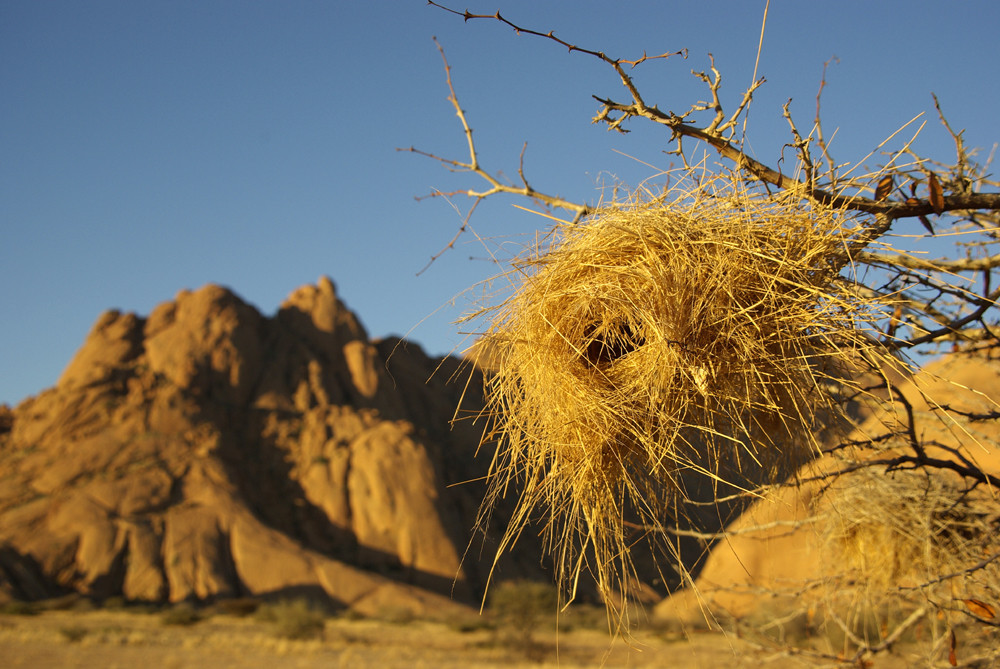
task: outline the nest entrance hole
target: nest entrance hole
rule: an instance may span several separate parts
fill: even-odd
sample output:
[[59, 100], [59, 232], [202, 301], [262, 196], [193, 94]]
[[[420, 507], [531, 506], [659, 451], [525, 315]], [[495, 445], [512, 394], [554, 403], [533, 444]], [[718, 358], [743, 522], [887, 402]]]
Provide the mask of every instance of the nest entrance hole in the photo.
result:
[[645, 339], [641, 332], [635, 332], [628, 322], [623, 322], [611, 327], [603, 327], [596, 323], [590, 323], [584, 328], [583, 337], [585, 345], [583, 349], [588, 362], [592, 365], [605, 365], [615, 361], [642, 347], [645, 343]]

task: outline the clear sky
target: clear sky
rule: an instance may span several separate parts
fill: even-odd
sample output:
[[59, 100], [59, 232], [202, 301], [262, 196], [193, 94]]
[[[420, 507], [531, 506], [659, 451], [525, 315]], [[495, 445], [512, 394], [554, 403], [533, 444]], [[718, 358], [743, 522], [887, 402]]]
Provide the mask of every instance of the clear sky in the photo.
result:
[[[415, 0], [268, 1], [2, 0], [0, 12], [0, 403], [13, 404], [54, 384], [101, 311], [112, 308], [144, 314], [179, 291], [213, 282], [228, 286], [269, 315], [293, 289], [328, 274], [372, 336], [407, 335], [433, 354], [447, 353], [463, 342], [453, 321], [471, 306], [461, 291], [496, 272], [482, 243], [469, 234], [423, 274], [416, 274], [453, 236], [462, 218], [445, 200], [415, 201], [413, 196], [477, 184], [424, 158], [394, 151], [411, 145], [450, 157], [465, 158], [464, 138], [450, 105], [434, 34], [447, 51], [458, 93], [474, 129], [484, 167], [516, 177], [519, 149], [528, 141], [524, 168], [535, 187], [578, 200], [593, 200], [611, 177], [635, 184], [656, 168], [670, 167], [666, 132], [639, 124], [624, 138], [589, 123], [598, 106], [590, 95], [626, 98], [611, 69], [590, 56], [569, 53], [549, 41], [518, 35], [496, 22], [469, 22]], [[950, 139], [937, 124], [930, 92], [937, 93], [953, 125], [987, 153], [1000, 138], [1000, 4], [995, 1], [771, 1], [758, 72], [769, 81], [754, 99], [748, 135], [755, 156], [773, 165], [788, 137], [780, 106], [789, 98], [803, 126], [812, 119], [823, 63], [833, 58], [822, 105], [828, 134], [839, 128], [832, 150], [839, 161], [857, 161], [920, 111], [930, 120], [916, 146], [924, 155], [948, 161], [953, 155]], [[707, 68], [709, 51], [725, 77], [724, 102], [731, 106], [751, 80], [765, 1], [463, 1], [455, 8], [504, 15], [515, 21], [623, 59], [687, 48], [691, 56], [643, 64], [635, 76], [648, 102], [680, 113], [706, 93], [688, 72]], [[473, 219], [474, 230], [493, 244], [518, 242], [545, 222], [514, 207], [510, 197], [484, 204]]]

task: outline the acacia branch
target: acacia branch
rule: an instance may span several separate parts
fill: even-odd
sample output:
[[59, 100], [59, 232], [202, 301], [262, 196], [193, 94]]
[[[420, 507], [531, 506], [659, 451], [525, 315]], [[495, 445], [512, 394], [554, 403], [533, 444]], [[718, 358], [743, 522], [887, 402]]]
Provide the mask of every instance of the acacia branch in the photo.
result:
[[709, 532], [659, 525], [641, 524], [623, 520], [623, 525], [630, 528], [647, 532], [653, 532], [670, 534], [674, 536], [692, 538], [707, 542], [724, 540], [741, 535], [752, 535], [776, 528], [789, 528], [795, 530], [809, 524], [816, 523], [822, 519], [818, 516], [792, 520], [779, 520], [758, 524], [736, 529], [728, 529], [718, 532]]
[[[670, 128], [672, 132], [671, 141], [677, 142], [679, 151], [682, 138], [687, 137], [706, 142], [723, 157], [762, 182], [784, 189], [805, 187], [809, 197], [822, 204], [875, 215], [879, 218], [871, 232], [876, 236], [887, 230], [893, 220], [949, 212], [1000, 209], [1000, 193], [980, 193], [962, 192], [949, 195], [932, 204], [929, 199], [908, 198], [904, 201], [877, 200], [859, 195], [846, 195], [816, 187], [808, 180], [803, 182], [783, 174], [746, 154], [724, 131], [733, 129], [740, 114], [747, 108], [755, 89], [765, 82], [763, 78], [755, 81], [745, 94], [735, 113], [723, 123], [724, 114], [718, 95], [721, 78], [712, 60], [713, 79], [703, 73], [693, 73], [708, 83], [712, 96], [712, 102], [696, 106], [683, 115], [662, 111], [656, 106], [647, 105], [624, 65], [635, 66], [647, 60], [664, 59], [676, 55], [687, 57], [686, 49], [652, 56], [644, 55], [636, 60], [613, 59], [601, 51], [580, 47], [556, 36], [553, 31], [541, 32], [517, 24], [502, 16], [499, 11], [494, 14], [475, 14], [451, 9], [432, 0], [428, 0], [428, 4], [461, 17], [466, 21], [481, 19], [498, 21], [516, 32], [550, 40], [573, 52], [580, 52], [597, 58], [611, 66], [616, 72], [633, 101], [628, 104], [615, 102], [608, 98], [593, 96], [603, 106], [592, 121], [606, 123], [610, 129], [624, 132], [623, 123], [630, 118], [643, 118]], [[691, 111], [709, 110], [715, 111], [715, 116], [707, 127], [701, 128], [684, 121]], [[494, 190], [482, 192], [484, 196], [498, 191], [533, 197], [531, 189], [499, 188], [494, 184]], [[953, 132], [958, 148], [962, 150], [961, 137]], [[865, 236], [864, 241], [872, 238], [871, 234]]]
[[924, 343], [933, 341], [953, 335], [960, 334], [963, 328], [970, 323], [978, 322], [987, 325], [981, 321], [987, 310], [996, 306], [997, 301], [1000, 297], [1000, 287], [983, 297], [973, 298], [973, 302], [978, 302], [977, 308], [972, 312], [964, 316], [957, 318], [935, 330], [909, 340], [898, 342], [898, 347], [912, 347]]
[[826, 85], [826, 72], [831, 60], [824, 63], [820, 84], [816, 96], [816, 109], [814, 122], [814, 126], [816, 133], [817, 143], [820, 148], [823, 159], [826, 163], [826, 173], [830, 183], [831, 187], [836, 188], [838, 177], [836, 170], [836, 164], [829, 151], [829, 145], [824, 135], [821, 120], [821, 98], [823, 90]]
[[641, 102], [641, 97], [638, 90], [622, 66], [627, 64], [633, 68], [646, 60], [665, 59], [675, 55], [680, 55], [686, 59], [688, 50], [684, 49], [674, 52], [668, 52], [654, 56], [648, 56], [644, 50], [642, 57], [636, 60], [615, 59], [611, 58], [601, 51], [591, 50], [574, 45], [555, 36], [554, 31], [544, 33], [517, 25], [502, 16], [498, 10], [495, 14], [474, 14], [466, 10], [462, 12], [451, 9], [432, 0], [428, 0], [428, 4], [439, 8], [447, 12], [463, 17], [464, 21], [479, 19], [496, 20], [510, 27], [518, 34], [527, 34], [551, 40], [564, 47], [571, 53], [576, 52], [584, 53], [598, 58], [610, 65], [614, 68], [621, 78], [622, 82], [636, 100]]
[[568, 201], [560, 197], [540, 192], [530, 186], [524, 176], [523, 163], [524, 148], [521, 154], [521, 165], [518, 171], [522, 181], [522, 187], [505, 184], [481, 167], [473, 138], [473, 133], [466, 116], [458, 101], [451, 76], [451, 69], [442, 46], [434, 39], [443, 61], [449, 93], [448, 101], [453, 105], [460, 120], [467, 140], [469, 155], [468, 162], [444, 158], [412, 147], [406, 148], [397, 148], [397, 151], [410, 152], [437, 160], [455, 171], [462, 171], [474, 173], [483, 179], [490, 185], [489, 189], [478, 191], [471, 189], [465, 189], [448, 192], [435, 191], [423, 197], [436, 197], [462, 194], [479, 201], [491, 195], [502, 193], [523, 196], [543, 203], [547, 206], [569, 210], [575, 214], [574, 221], [578, 221], [592, 210], [589, 206]]
[[[734, 137], [737, 120], [746, 110], [756, 89], [765, 82], [761, 77], [748, 88], [735, 112], [727, 117], [719, 95], [722, 78], [710, 53], [710, 72], [691, 72], [709, 87], [710, 101], [698, 103], [681, 115], [647, 104], [626, 68], [654, 59], [686, 54], [684, 50], [629, 60], [610, 57], [602, 51], [580, 47], [556, 36], [553, 31], [541, 32], [517, 24], [499, 14], [476, 14], [456, 11], [430, 0], [428, 4], [463, 18], [499, 21], [519, 34], [532, 35], [555, 42], [569, 51], [590, 55], [613, 67], [632, 101], [626, 104], [594, 95], [601, 107], [592, 122], [605, 124], [609, 129], [626, 132], [625, 122], [637, 117], [668, 127], [675, 147], [670, 153], [678, 154], [687, 167], [683, 146], [685, 137], [706, 143], [745, 174], [781, 189], [798, 189], [817, 203], [875, 216], [858, 228], [844, 256], [852, 262], [887, 268], [905, 288], [888, 288], [884, 293], [903, 309], [890, 323], [886, 345], [896, 350], [930, 342], [965, 339], [965, 330], [978, 323], [982, 326], [976, 333], [994, 334], [983, 318], [988, 310], [996, 305], [997, 291], [984, 290], [980, 296], [918, 273], [948, 273], [980, 271], [987, 275], [1000, 264], [1000, 254], [981, 259], [949, 260], [924, 260], [908, 256], [864, 252], [865, 246], [885, 233], [896, 219], [916, 217], [933, 233], [927, 217], [951, 212], [969, 218], [977, 212], [1000, 210], [1000, 193], [973, 193], [970, 186], [968, 161], [961, 135], [948, 127], [935, 97], [940, 117], [955, 141], [959, 165], [938, 176], [916, 161], [918, 175], [909, 175], [909, 197], [897, 189], [892, 174], [911, 174], [898, 168], [885, 173], [877, 188], [840, 178], [820, 132], [821, 161], [826, 160], [826, 186], [817, 185], [818, 168], [810, 153], [811, 134], [805, 138], [796, 127], [786, 103], [783, 113], [790, 125], [798, 160], [805, 166], [805, 179], [799, 180], [748, 156]], [[408, 150], [441, 161], [449, 170], [474, 172], [487, 182], [490, 188], [460, 190], [449, 193], [434, 192], [432, 196], [464, 194], [478, 203], [491, 195], [503, 193], [527, 197], [548, 206], [574, 212], [574, 223], [592, 212], [591, 208], [534, 190], [524, 175], [522, 147], [519, 169], [520, 185], [507, 185], [481, 168], [466, 116], [458, 104], [445, 58], [450, 98], [462, 123], [469, 147], [469, 162], [450, 160], [412, 149]], [[705, 128], [687, 120], [691, 113], [713, 111], [713, 117]], [[916, 333], [908, 339], [895, 339], [895, 329], [905, 323]], [[955, 298], [959, 306], [941, 309], [934, 306], [943, 297]], [[916, 197], [917, 184], [927, 181], [927, 198]], [[817, 128], [821, 94], [827, 65], [816, 102]], [[935, 291], [928, 297], [911, 293], [909, 289]], [[909, 144], [894, 156], [909, 153]], [[865, 190], [873, 190], [873, 197], [864, 196]], [[878, 146], [877, 151], [900, 131]], [[889, 199], [896, 190], [898, 199]]]
[[[855, 662], [862, 666], [861, 661], [867, 655], [871, 654], [873, 655], [889, 649], [906, 631], [912, 627], [927, 615], [927, 607], [920, 607], [901, 623], [877, 645], [870, 645], [866, 643], [862, 643], [854, 658]], [[840, 624], [839, 618], [837, 621]]]
[[[670, 128], [675, 136], [693, 138], [707, 143], [721, 155], [760, 180], [783, 189], [805, 187], [810, 197], [820, 203], [866, 213], [884, 216], [890, 220], [939, 213], [969, 210], [1000, 209], [1000, 193], [971, 193], [945, 196], [939, 211], [928, 199], [909, 198], [903, 202], [889, 201], [880, 201], [857, 195], [839, 195], [820, 188], [810, 187], [808, 183], [783, 174], [751, 157], [722, 136], [686, 123], [682, 117], [672, 113], [664, 113], [657, 108], [636, 104], [622, 104], [597, 96], [592, 96], [604, 106], [602, 110], [594, 120], [609, 122], [620, 125], [626, 117], [640, 117]], [[616, 119], [609, 114], [615, 110], [624, 116]]]
[[983, 471], [976, 466], [965, 466], [960, 463], [951, 460], [930, 457], [925, 454], [911, 455], [904, 454], [893, 458], [867, 460], [863, 466], [884, 466], [887, 472], [906, 469], [915, 469], [924, 470], [929, 469], [948, 470], [956, 473], [977, 483], [993, 487], [1000, 485], [1000, 479]]
[[926, 259], [904, 254], [882, 254], [871, 252], [864, 252], [855, 257], [855, 261], [867, 264], [874, 264], [918, 270], [954, 273], [958, 272], [985, 271], [1000, 267], [1000, 254], [983, 258], [952, 260], [946, 258]]
[[573, 212], [573, 223], [577, 222], [593, 211], [590, 206], [580, 204], [538, 191], [529, 184], [524, 174], [524, 156], [527, 144], [522, 148], [518, 171], [522, 186], [513, 186], [504, 183], [481, 167], [473, 136], [473, 131], [459, 102], [453, 84], [450, 65], [441, 44], [434, 37], [434, 42], [442, 58], [449, 90], [448, 100], [454, 107], [462, 125], [468, 148], [469, 155], [468, 162], [443, 157], [411, 147], [395, 149], [398, 151], [412, 153], [433, 159], [443, 164], [451, 171], [472, 173], [477, 175], [490, 185], [486, 190], [462, 189], [448, 192], [436, 190], [424, 196], [417, 196], [417, 200], [428, 198], [461, 195], [474, 199], [474, 203], [465, 216], [459, 230], [445, 247], [431, 258], [427, 265], [417, 273], [422, 273], [445, 252], [454, 247], [457, 240], [468, 228], [468, 223], [478, 204], [489, 196], [502, 193], [523, 196], [553, 208], [559, 208]]
[[[984, 318], [995, 313], [1000, 288], [990, 288], [992, 272], [1000, 266], [1000, 253], [973, 259], [988, 246], [982, 237], [997, 239], [997, 223], [985, 224], [1000, 212], [1000, 193], [973, 193], [987, 183], [984, 169], [971, 160], [960, 135], [949, 127], [935, 98], [939, 115], [954, 140], [958, 157], [955, 166], [944, 166], [919, 158], [910, 150], [911, 141], [894, 153], [877, 175], [860, 175], [857, 167], [835, 165], [820, 127], [820, 95], [826, 83], [825, 72], [816, 99], [816, 124], [810, 132], [800, 132], [793, 121], [789, 103], [782, 108], [791, 130], [792, 144], [803, 179], [782, 174], [783, 156], [775, 169], [746, 154], [736, 130], [763, 78], [755, 79], [732, 114], [726, 115], [720, 96], [722, 77], [710, 53], [710, 72], [691, 72], [709, 88], [710, 97], [677, 114], [646, 103], [628, 70], [648, 60], [688, 54], [684, 50], [629, 60], [610, 57], [603, 52], [579, 47], [554, 35], [519, 26], [501, 15], [458, 12], [431, 0], [427, 3], [464, 19], [495, 20], [521, 34], [541, 37], [574, 52], [586, 53], [613, 67], [628, 95], [625, 103], [594, 95], [600, 107], [592, 121], [624, 134], [626, 122], [637, 117], [670, 128], [671, 152], [688, 166], [682, 143], [686, 139], [704, 142], [736, 167], [737, 179], [752, 178], [767, 185], [791, 190], [821, 204], [867, 215], [845, 217], [852, 225], [841, 260], [874, 269], [871, 274], [846, 271], [834, 279], [861, 294], [874, 295], [871, 323], [876, 332], [858, 331], [890, 352], [947, 340], [998, 341], [998, 336]], [[957, 448], [928, 440], [915, 421], [919, 416], [904, 394], [883, 376], [887, 406], [900, 401], [906, 414], [883, 434], [843, 442], [824, 450], [846, 458], [827, 471], [807, 470], [774, 488], [817, 483], [812, 499], [822, 499], [841, 477], [866, 468], [883, 477], [895, 471], [961, 476], [964, 496], [981, 487], [1000, 488], [1000, 477], [982, 469]], [[500, 193], [528, 197], [547, 206], [574, 212], [574, 223], [592, 212], [592, 208], [539, 192], [530, 185], [524, 170], [525, 143], [521, 150], [517, 172], [521, 185], [510, 185], [481, 168], [468, 119], [457, 100], [447, 59], [439, 43], [452, 103], [461, 122], [470, 154], [467, 160], [450, 160], [411, 147], [404, 150], [437, 160], [451, 171], [475, 173], [488, 184], [485, 188], [432, 193], [430, 197], [462, 194], [475, 200], [456, 236], [431, 262], [455, 244], [480, 201]], [[871, 252], [866, 247], [888, 231], [894, 220], [915, 217], [934, 235], [927, 216], [948, 214], [955, 233], [980, 228], [978, 240], [967, 247], [982, 247], [963, 259], [925, 259], [903, 254]], [[719, 532], [700, 532], [695, 524], [684, 528], [620, 521], [626, 527], [664, 535], [664, 539], [687, 537], [707, 542], [787, 526], [791, 531], [819, 519], [808, 517]], [[858, 647], [854, 661], [885, 651], [928, 614], [929, 606], [921, 606], [879, 642], [861, 637], [835, 615], [831, 617]], [[685, 500], [691, 507], [759, 497], [767, 485], [707, 501]], [[961, 572], [940, 577], [926, 586], [981, 569], [997, 560], [1000, 552]], [[982, 272], [983, 286], [977, 289], [958, 281], [954, 274]], [[970, 420], [996, 420], [999, 413], [964, 414]], [[903, 129], [899, 129], [862, 161], [883, 150]], [[973, 225], [955, 225], [955, 217], [966, 217]], [[899, 158], [912, 155], [916, 160], [904, 166]], [[917, 187], [926, 189], [926, 197], [917, 197]], [[877, 363], [866, 357], [874, 372]], [[709, 117], [706, 123], [690, 119]], [[895, 336], [900, 329], [909, 337]]]
[[939, 576], [931, 580], [912, 586], [899, 586], [899, 590], [924, 590], [936, 584], [984, 569], [987, 566], [1000, 558], [1000, 550], [986, 557], [975, 564], [961, 570]]
[[796, 149], [800, 160], [803, 166], [806, 176], [805, 182], [811, 187], [815, 186], [814, 164], [809, 149], [810, 139], [803, 139], [798, 129], [791, 116], [790, 110], [791, 98], [783, 105], [783, 115], [789, 124], [791, 132], [795, 141], [792, 146]]

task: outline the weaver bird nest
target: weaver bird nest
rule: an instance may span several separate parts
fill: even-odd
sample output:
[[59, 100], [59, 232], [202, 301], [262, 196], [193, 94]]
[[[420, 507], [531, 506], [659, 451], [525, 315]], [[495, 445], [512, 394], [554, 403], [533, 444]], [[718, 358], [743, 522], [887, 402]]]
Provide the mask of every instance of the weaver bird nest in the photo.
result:
[[839, 397], [864, 361], [876, 369], [881, 355], [871, 325], [885, 316], [885, 305], [868, 302], [856, 289], [850, 255], [862, 230], [847, 213], [806, 201], [799, 193], [753, 194], [731, 185], [720, 192], [701, 188], [672, 200], [605, 208], [581, 224], [557, 224], [544, 239], [515, 261], [505, 278], [513, 288], [509, 298], [476, 314], [489, 322], [484, 341], [491, 353], [493, 372], [488, 380], [489, 437], [498, 440], [487, 507], [515, 484], [523, 490], [501, 551], [540, 515], [562, 577], [573, 585], [584, 567], [594, 573], [603, 595], [625, 588], [632, 569], [630, 547], [637, 533], [657, 532], [680, 517], [694, 487], [710, 485], [716, 498], [784, 477], [818, 448], [816, 432], [841, 416]]

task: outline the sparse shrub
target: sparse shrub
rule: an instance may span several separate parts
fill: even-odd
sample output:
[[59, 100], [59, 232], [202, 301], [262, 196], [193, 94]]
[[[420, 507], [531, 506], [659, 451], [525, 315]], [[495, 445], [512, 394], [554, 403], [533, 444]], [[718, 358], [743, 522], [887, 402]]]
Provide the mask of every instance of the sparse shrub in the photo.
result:
[[608, 624], [608, 613], [605, 607], [586, 604], [575, 604], [564, 612], [560, 618], [560, 628], [564, 631], [568, 631], [573, 628], [592, 629], [607, 628]]
[[71, 610], [78, 612], [87, 612], [95, 610], [96, 606], [93, 600], [86, 598], [81, 598], [76, 601]]
[[717, 616], [716, 620], [723, 629], [747, 638], [760, 638], [771, 644], [794, 644], [798, 646], [804, 645], [817, 634], [815, 622], [806, 610], [789, 612], [787, 602], [770, 606], [764, 605], [746, 619], [733, 619], [726, 616]]
[[88, 631], [86, 628], [78, 626], [67, 626], [59, 629], [60, 634], [70, 643], [75, 643], [80, 641], [87, 635]]
[[325, 614], [309, 601], [301, 598], [292, 600], [283, 600], [260, 607], [257, 612], [258, 619], [273, 623], [275, 635], [281, 638], [300, 640], [305, 639], [322, 638], [325, 627]]
[[473, 633], [482, 630], [495, 630], [495, 624], [485, 617], [481, 616], [471, 617], [473, 616], [464, 616], [451, 622], [450, 627], [454, 630], [462, 634]]
[[90, 606], [92, 609], [93, 603], [88, 598], [82, 597], [77, 593], [71, 593], [66, 595], [55, 597], [33, 603], [37, 609], [45, 611], [66, 610], [84, 610], [82, 607]]
[[186, 603], [180, 603], [164, 611], [161, 617], [161, 621], [166, 625], [187, 626], [193, 625], [201, 621], [204, 616], [190, 604]]
[[14, 599], [0, 605], [0, 613], [8, 615], [23, 615], [21, 616], [37, 615], [39, 612], [36, 606], [29, 602]]
[[500, 584], [490, 591], [489, 608], [497, 621], [500, 641], [521, 649], [530, 659], [541, 659], [543, 648], [534, 638], [534, 632], [543, 621], [552, 619], [558, 608], [558, 591], [552, 584], [527, 581], [511, 581]]
[[339, 618], [350, 621], [355, 621], [364, 619], [365, 617], [362, 613], [357, 610], [352, 608], [348, 608], [339, 613]]
[[413, 622], [415, 618], [413, 611], [408, 608], [397, 606], [387, 606], [380, 609], [376, 617], [381, 621], [392, 624], [403, 625]]
[[219, 613], [239, 617], [245, 617], [257, 612], [261, 605], [261, 601], [248, 597], [240, 598], [223, 600], [216, 603], [214, 608]]
[[113, 596], [105, 599], [101, 602], [101, 607], [106, 610], [113, 611], [119, 611], [126, 608], [126, 600], [121, 596]]
[[138, 601], [134, 602], [130, 602], [127, 608], [128, 612], [134, 614], [143, 614], [148, 615], [160, 613], [163, 610], [162, 607], [155, 603], [147, 601]]

